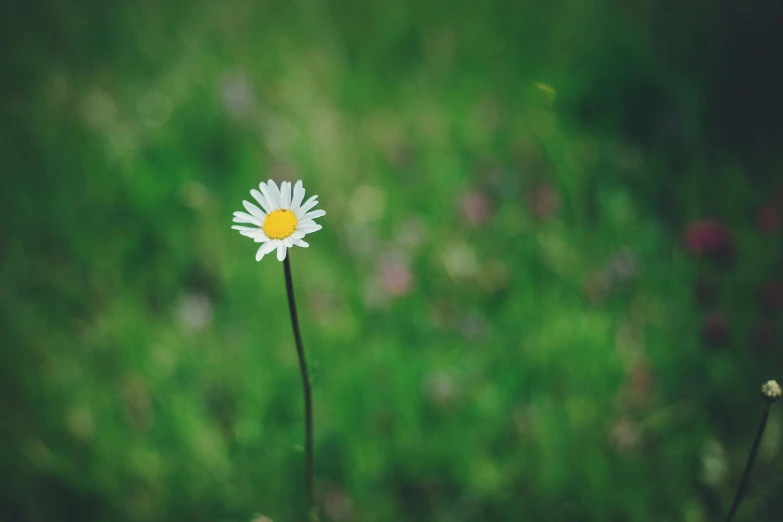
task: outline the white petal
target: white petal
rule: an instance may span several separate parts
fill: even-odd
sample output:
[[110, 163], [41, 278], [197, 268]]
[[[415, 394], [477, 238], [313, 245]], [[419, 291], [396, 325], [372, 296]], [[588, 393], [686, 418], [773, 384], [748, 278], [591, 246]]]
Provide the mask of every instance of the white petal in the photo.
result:
[[311, 221], [310, 220], [309, 224], [300, 225], [297, 227], [297, 231], [301, 231], [305, 233], [305, 234], [309, 234], [317, 231], [322, 229], [322, 226]]
[[300, 247], [305, 248], [309, 247], [309, 243], [306, 242], [300, 239], [297, 239], [293, 241], [293, 244]]
[[286, 209], [290, 209], [291, 205], [291, 183], [287, 181], [283, 181], [281, 184], [281, 202], [282, 208]]
[[272, 204], [278, 209], [282, 208], [282, 203], [281, 194], [280, 190], [278, 186], [274, 181], [270, 179], [267, 183], [267, 188], [269, 193], [274, 201]]
[[307, 233], [299, 230], [297, 230], [291, 236], [290, 235], [291, 239], [295, 240], [304, 238], [306, 234]]
[[284, 243], [283, 242], [279, 242], [277, 248], [277, 259], [281, 262], [285, 260], [287, 249]]
[[256, 189], [252, 189], [250, 192], [266, 213], [270, 213], [270, 207], [269, 203], [263, 195]]
[[300, 207], [305, 195], [305, 191], [301, 180], [298, 180], [294, 186], [293, 193], [293, 198], [291, 204], [291, 210], [298, 211]]
[[242, 212], [234, 212], [234, 216], [233, 223], [244, 223], [253, 224], [258, 226], [262, 226], [263, 221], [256, 217], [246, 213]]
[[301, 220], [312, 220], [316, 218], [324, 216], [326, 213], [324, 210], [320, 209], [316, 210], [314, 210], [302, 216]]
[[318, 196], [314, 195], [309, 198], [298, 210], [296, 213], [297, 217], [298, 218], [303, 215], [309, 210], [317, 205], [318, 201], [317, 200]]
[[[266, 200], [269, 205], [269, 209], [270, 213], [280, 208], [279, 199], [277, 189], [275, 185], [274, 191], [268, 183], [261, 182], [259, 186], [262, 193]], [[273, 183], [270, 179], [270, 184], [274, 184]]]
[[265, 235], [261, 235], [256, 231], [239, 231], [240, 234], [246, 237], [248, 237], [254, 240], [254, 242], [263, 242], [268, 240], [268, 239]]
[[261, 228], [255, 227], [248, 227], [236, 225], [231, 227], [239, 232], [244, 236], [249, 237], [254, 239], [258, 242], [264, 241], [268, 241], [269, 239]]
[[283, 242], [287, 248], [291, 248], [293, 245], [293, 239], [290, 237], [288, 237], [284, 239]]
[[257, 251], [256, 256], [256, 261], [260, 261], [265, 255], [273, 251], [277, 246], [274, 241], [270, 241], [261, 246]]
[[243, 204], [246, 210], [252, 215], [261, 220], [265, 219], [266, 215], [263, 211], [253, 204], [243, 200]]
[[233, 225], [231, 228], [235, 230], [252, 232], [256, 232], [261, 231], [261, 229], [257, 227], [250, 227], [239, 225]]

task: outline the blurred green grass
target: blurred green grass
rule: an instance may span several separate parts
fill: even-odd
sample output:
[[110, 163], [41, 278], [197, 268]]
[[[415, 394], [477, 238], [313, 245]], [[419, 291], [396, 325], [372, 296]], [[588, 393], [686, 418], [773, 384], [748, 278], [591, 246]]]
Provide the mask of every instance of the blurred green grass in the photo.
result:
[[[749, 353], [743, 336], [755, 319], [753, 291], [776, 269], [779, 249], [758, 235], [746, 212], [759, 202], [758, 186], [730, 156], [708, 163], [695, 87], [684, 82], [652, 51], [644, 2], [622, 8], [599, 1], [471, 5], [436, 3], [238, 3], [40, 4], [45, 12], [15, 12], [37, 22], [35, 31], [13, 31], [15, 78], [5, 86], [10, 116], [4, 144], [8, 159], [2, 190], [2, 283], [4, 448], [0, 458], [9, 479], [3, 506], [9, 520], [249, 520], [259, 512], [277, 521], [301, 518], [302, 425], [300, 387], [279, 262], [253, 262], [254, 245], [229, 229], [231, 213], [261, 179], [302, 179], [328, 212], [310, 247], [291, 254], [315, 385], [317, 487], [326, 520], [705, 520], [718, 518], [730, 501], [760, 407], [755, 388], [781, 363], [778, 354]], [[717, 214], [734, 223], [743, 257], [731, 270], [695, 263], [679, 247], [680, 228], [689, 220]], [[739, 333], [729, 347], [709, 352], [698, 338], [702, 312], [692, 302], [692, 282], [704, 272], [718, 281]], [[745, 513], [762, 520], [777, 504], [780, 418], [775, 414]]]

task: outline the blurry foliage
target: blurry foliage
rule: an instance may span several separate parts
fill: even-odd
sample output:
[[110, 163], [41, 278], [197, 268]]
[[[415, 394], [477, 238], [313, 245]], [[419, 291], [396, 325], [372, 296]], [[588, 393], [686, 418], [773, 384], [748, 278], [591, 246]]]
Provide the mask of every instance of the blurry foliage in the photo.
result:
[[[746, 61], [721, 54], [714, 39], [729, 38], [733, 4], [581, 1], [462, 4], [439, 2], [241, 2], [9, 3], [2, 7], [4, 177], [0, 189], [0, 327], [4, 337], [0, 379], [2, 515], [3, 520], [250, 520], [257, 512], [279, 521], [301, 517], [301, 397], [280, 265], [253, 262], [253, 246], [230, 230], [230, 214], [258, 180], [303, 178], [328, 213], [309, 250], [293, 252], [295, 278], [315, 380], [317, 482], [325, 520], [705, 520], [718, 518], [731, 500], [760, 406], [755, 387], [780, 374], [780, 198], [773, 154], [746, 155], [761, 141], [746, 124], [742, 140], [732, 140], [735, 121], [722, 102], [734, 92], [730, 71]], [[780, 510], [780, 417], [775, 415], [742, 514], [764, 521]], [[776, 110], [780, 102], [759, 79], [763, 95], [743, 102]], [[730, 245], [733, 255], [716, 259], [705, 243]], [[765, 28], [779, 11], [750, 8]], [[721, 224], [706, 229], [687, 227], [706, 218]], [[751, 51], [772, 33], [758, 30]]]

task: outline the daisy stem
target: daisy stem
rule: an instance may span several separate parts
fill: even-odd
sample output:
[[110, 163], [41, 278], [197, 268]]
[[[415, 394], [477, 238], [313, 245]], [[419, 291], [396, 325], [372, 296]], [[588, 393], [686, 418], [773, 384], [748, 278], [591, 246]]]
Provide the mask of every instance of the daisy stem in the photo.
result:
[[311, 385], [306, 358], [301, 335], [295, 300], [290, 262], [290, 251], [284, 261], [284, 268], [289, 307], [298, 356], [303, 385], [305, 418], [305, 482], [308, 501], [308, 516], [310, 522], [318, 522], [318, 517], [314, 491], [313, 448], [313, 430], [312, 397]]
[[771, 401], [766, 399], [764, 410], [744, 470], [735, 496], [725, 522], [731, 522], [734, 517], [747, 489], [749, 477], [753, 467], [762, 436], [764, 432], [769, 416]]

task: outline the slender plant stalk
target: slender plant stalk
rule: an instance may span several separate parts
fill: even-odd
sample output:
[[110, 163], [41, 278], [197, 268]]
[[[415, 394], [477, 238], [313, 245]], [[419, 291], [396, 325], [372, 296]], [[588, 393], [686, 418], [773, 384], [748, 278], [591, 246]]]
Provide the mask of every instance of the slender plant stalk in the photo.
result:
[[770, 409], [771, 401], [767, 400], [765, 406], [747, 461], [736, 494], [726, 518], [726, 522], [732, 521], [743, 498], [746, 492], [749, 478], [755, 461], [760, 442], [768, 420]]
[[308, 516], [310, 522], [318, 522], [318, 517], [314, 491], [313, 448], [313, 426], [311, 381], [309, 375], [305, 353], [302, 340], [295, 300], [290, 262], [290, 251], [284, 261], [284, 268], [289, 307], [298, 356], [303, 385], [305, 418], [305, 483], [308, 502]]

